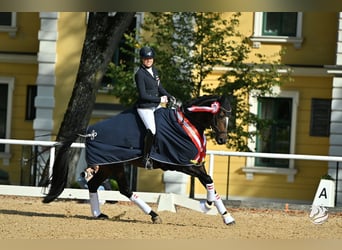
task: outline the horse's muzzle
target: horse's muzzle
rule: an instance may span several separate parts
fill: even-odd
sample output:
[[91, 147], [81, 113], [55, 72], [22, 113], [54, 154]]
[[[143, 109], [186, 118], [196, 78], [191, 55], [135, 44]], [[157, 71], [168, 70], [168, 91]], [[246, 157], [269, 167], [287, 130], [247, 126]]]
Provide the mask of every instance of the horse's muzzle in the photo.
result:
[[227, 138], [217, 137], [216, 140], [216, 142], [220, 145], [226, 144], [227, 140]]

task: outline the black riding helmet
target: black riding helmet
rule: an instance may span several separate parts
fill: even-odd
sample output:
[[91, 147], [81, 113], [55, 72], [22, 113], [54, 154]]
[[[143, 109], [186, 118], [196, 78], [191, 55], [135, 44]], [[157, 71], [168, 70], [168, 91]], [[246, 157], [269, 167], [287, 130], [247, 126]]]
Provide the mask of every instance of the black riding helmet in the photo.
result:
[[146, 46], [141, 48], [139, 53], [141, 58], [153, 58], [155, 57], [155, 53], [153, 49], [150, 47]]

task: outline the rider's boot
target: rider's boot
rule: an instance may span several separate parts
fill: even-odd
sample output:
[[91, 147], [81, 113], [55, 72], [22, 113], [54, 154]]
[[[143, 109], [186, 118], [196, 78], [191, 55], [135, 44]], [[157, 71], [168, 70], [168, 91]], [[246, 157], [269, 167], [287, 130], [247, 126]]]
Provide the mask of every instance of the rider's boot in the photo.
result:
[[144, 152], [143, 159], [143, 165], [144, 165], [146, 169], [153, 169], [153, 163], [151, 157], [150, 159], [150, 154], [154, 141], [154, 137], [155, 137], [153, 133], [148, 129], [144, 139], [144, 149], [143, 154]]

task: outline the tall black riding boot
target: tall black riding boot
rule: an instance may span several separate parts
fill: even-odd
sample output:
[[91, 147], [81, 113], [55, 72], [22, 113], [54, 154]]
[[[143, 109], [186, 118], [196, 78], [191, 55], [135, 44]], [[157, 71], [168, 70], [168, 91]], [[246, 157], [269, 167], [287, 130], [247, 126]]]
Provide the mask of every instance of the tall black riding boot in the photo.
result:
[[144, 165], [146, 169], [153, 169], [153, 163], [151, 158], [150, 160], [150, 154], [154, 141], [154, 134], [148, 129], [144, 139], [144, 149], [143, 154], [144, 152], [143, 159], [143, 165]]

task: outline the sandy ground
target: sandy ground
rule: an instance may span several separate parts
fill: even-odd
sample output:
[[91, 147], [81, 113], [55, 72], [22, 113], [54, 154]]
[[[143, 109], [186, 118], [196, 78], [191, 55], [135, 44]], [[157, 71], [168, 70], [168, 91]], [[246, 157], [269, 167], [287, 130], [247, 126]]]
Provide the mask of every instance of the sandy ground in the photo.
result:
[[[43, 204], [41, 198], [35, 198], [8, 196], [0, 196], [0, 239], [204, 239], [208, 240], [217, 239], [342, 239], [342, 212], [329, 212], [329, 220], [320, 225], [313, 224], [309, 218], [309, 211], [299, 210], [284, 210], [252, 208], [227, 208], [236, 220], [236, 225], [228, 226], [223, 223], [220, 215], [207, 215], [177, 206], [177, 213], [163, 211], [159, 212], [163, 224], [153, 224], [148, 216], [143, 213], [138, 207], [128, 202], [107, 203], [102, 206], [102, 212], [108, 214], [111, 220], [97, 220], [90, 217], [90, 208], [88, 203], [74, 200], [60, 200], [47, 204]], [[157, 204], [150, 204], [156, 212]]]

